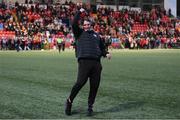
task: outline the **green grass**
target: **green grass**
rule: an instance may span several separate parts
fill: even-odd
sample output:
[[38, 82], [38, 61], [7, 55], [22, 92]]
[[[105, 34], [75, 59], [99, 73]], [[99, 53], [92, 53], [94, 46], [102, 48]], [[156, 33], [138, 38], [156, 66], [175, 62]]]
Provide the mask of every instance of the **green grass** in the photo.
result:
[[102, 59], [103, 69], [101, 83], [94, 107], [95, 115], [92, 117], [86, 117], [87, 101], [89, 86], [89, 82], [83, 87], [74, 101], [72, 109], [74, 114], [71, 116], [66, 116], [64, 113], [64, 103], [69, 94], [72, 87], [76, 80], [77, 68], [77, 63], [73, 51], [67, 51], [60, 54], [56, 51], [40, 51], [20, 52], [18, 53], [14, 51], [0, 51], [0, 119], [7, 118], [42, 119], [66, 119], [83, 118], [122, 119], [129, 119], [133, 118], [140, 119], [140, 118], [147, 119], [180, 119], [180, 50], [113, 50], [112, 53], [113, 57], [112, 60]]

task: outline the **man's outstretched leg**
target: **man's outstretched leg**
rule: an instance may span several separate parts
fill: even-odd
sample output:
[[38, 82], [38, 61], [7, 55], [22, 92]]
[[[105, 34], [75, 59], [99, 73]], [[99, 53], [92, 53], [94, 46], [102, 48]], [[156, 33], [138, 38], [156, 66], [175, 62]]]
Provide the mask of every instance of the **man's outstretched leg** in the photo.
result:
[[71, 115], [71, 109], [73, 101], [76, 96], [80, 90], [84, 85], [87, 81], [88, 80], [88, 76], [89, 72], [90, 64], [87, 64], [89, 63], [83, 60], [80, 60], [78, 64], [78, 74], [77, 81], [73, 87], [71, 91], [70, 95], [67, 100], [66, 103], [65, 110], [65, 114], [67, 115]]

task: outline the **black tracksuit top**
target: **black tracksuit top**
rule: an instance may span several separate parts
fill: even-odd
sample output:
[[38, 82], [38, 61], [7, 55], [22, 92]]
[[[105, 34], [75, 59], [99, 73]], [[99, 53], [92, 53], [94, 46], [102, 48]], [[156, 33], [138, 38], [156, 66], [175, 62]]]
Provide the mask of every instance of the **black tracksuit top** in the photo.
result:
[[108, 53], [105, 48], [104, 42], [101, 39], [99, 35], [100, 34], [98, 34], [92, 30], [89, 31], [85, 31], [79, 27], [78, 21], [80, 20], [80, 12], [78, 11], [75, 16], [72, 24], [72, 28], [76, 43], [76, 58], [77, 56], [78, 60], [83, 59], [92, 59], [100, 61], [101, 56], [107, 57], [106, 56], [107, 52]]

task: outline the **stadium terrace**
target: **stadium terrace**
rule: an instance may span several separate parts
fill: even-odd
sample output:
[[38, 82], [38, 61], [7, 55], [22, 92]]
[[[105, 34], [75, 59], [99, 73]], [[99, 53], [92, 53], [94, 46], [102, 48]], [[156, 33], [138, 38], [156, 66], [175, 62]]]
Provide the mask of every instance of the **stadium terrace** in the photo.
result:
[[74, 39], [72, 32], [71, 25], [71, 21], [74, 15], [75, 11], [81, 7], [88, 9], [88, 14], [83, 13], [80, 17], [88, 18], [93, 22], [92, 26], [97, 33], [101, 34], [106, 43], [110, 44], [110, 48], [122, 49], [126, 48], [131, 49], [136, 49], [175, 48], [180, 48], [180, 22], [177, 18], [172, 15], [171, 10], [167, 11], [163, 8], [157, 7], [153, 7], [150, 11], [146, 11], [134, 9], [129, 9], [125, 8], [117, 10], [101, 5], [96, 6], [96, 10], [92, 9], [89, 4], [66, 2], [62, 4], [42, 4], [34, 3], [30, 0], [28, 4], [26, 0], [26, 4], [21, 4], [17, 2], [10, 6], [2, 2], [0, 5], [0, 50], [16, 50], [18, 45], [18, 49], [27, 50], [55, 49], [57, 48], [57, 39], [62, 38], [65, 42], [66, 48], [72, 48], [73, 43]]

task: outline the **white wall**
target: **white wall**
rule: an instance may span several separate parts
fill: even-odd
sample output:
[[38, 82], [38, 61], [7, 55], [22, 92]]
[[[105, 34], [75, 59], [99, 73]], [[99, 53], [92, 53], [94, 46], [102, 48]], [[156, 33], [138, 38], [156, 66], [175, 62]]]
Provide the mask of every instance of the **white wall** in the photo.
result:
[[[4, 2], [8, 4], [9, 3], [10, 3], [14, 4], [16, 1], [20, 3], [25, 3], [25, 0], [4, 0]], [[1, 0], [1, 1], [2, 1], [3, 0]]]
[[171, 12], [176, 18], [177, 16], [177, 0], [164, 0], [164, 6], [167, 12], [168, 11], [170, 7], [171, 10]]

